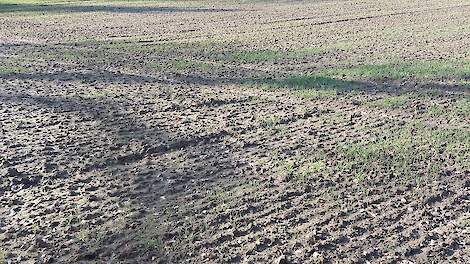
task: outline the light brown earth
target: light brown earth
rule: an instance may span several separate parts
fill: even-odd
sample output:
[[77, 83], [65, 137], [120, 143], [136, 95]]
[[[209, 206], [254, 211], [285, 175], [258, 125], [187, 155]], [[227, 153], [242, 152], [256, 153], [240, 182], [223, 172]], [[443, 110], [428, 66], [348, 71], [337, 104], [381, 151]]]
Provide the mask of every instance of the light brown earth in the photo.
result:
[[469, 263], [470, 257], [470, 2], [465, 0], [230, 1], [15, 1], [0, 0], [0, 263], [390, 263]]

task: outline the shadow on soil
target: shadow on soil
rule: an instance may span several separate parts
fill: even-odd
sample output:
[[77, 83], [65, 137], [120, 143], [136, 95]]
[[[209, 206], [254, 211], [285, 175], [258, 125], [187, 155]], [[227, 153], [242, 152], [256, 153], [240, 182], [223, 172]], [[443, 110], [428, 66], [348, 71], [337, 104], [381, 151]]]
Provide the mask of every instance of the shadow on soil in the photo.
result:
[[[96, 171], [97, 175], [122, 183], [123, 188], [120, 193], [122, 200], [129, 201], [136, 208], [141, 209], [144, 215], [151, 215], [155, 208], [163, 207], [165, 203], [176, 201], [181, 203], [186, 191], [200, 190], [202, 194], [214, 186], [221, 186], [237, 177], [244, 176], [239, 171], [244, 168], [237, 159], [235, 151], [226, 149], [223, 139], [227, 134], [222, 128], [212, 134], [198, 135], [191, 132], [182, 135], [177, 130], [167, 131], [160, 128], [148, 128], [143, 116], [133, 108], [141, 103], [131, 102], [126, 105], [109, 98], [101, 100], [93, 99], [71, 98], [23, 94], [17, 91], [11, 93], [0, 95], [1, 104], [18, 104], [25, 107], [49, 109], [55, 112], [65, 114], [74, 113], [92, 118], [107, 136], [125, 145], [138, 145], [140, 150], [115, 157], [112, 153], [88, 167], [85, 171]], [[228, 74], [215, 77], [210, 74], [177, 73], [161, 74], [171, 81], [164, 81], [160, 78], [141, 75], [132, 75], [108, 71], [76, 72], [68, 72], [60, 71], [53, 73], [42, 72], [28, 73], [0, 74], [1, 80], [42, 81], [56, 81], [60, 82], [79, 81], [86, 83], [102, 82], [106, 84], [115, 83], [138, 84], [159, 83], [201, 85], [237, 84], [271, 88], [281, 88], [299, 91], [312, 89], [330, 91], [347, 92], [402, 94], [412, 91], [451, 93], [460, 88], [450, 85], [440, 85], [422, 83], [418, 86], [399, 84], [404, 80], [376, 81], [351, 81], [320, 75], [297, 75], [278, 77], [276, 72], [263, 73], [258, 70], [248, 70], [239, 66], [232, 75]], [[83, 258], [88, 260], [108, 258], [117, 251], [121, 255], [117, 258], [126, 259], [129, 255], [119, 247], [131, 243], [135, 237], [134, 229], [120, 230], [119, 239], [103, 245], [99, 252], [85, 252]], [[164, 160], [166, 164], [159, 164], [152, 168], [141, 162], [153, 155], [164, 155], [184, 149], [184, 153]], [[82, 148], [78, 141], [78, 151], [75, 155], [85, 154], [95, 150]], [[195, 157], [203, 157], [193, 164], [189, 161], [186, 168], [177, 162], [180, 160], [193, 161]], [[116, 169], [117, 175], [107, 175], [106, 169]], [[58, 8], [58, 12], [84, 12], [66, 10]], [[177, 200], [171, 201], [172, 196], [182, 196]], [[225, 102], [213, 102], [215, 107]], [[144, 221], [142, 217], [134, 222]], [[162, 196], [167, 196], [163, 203]], [[159, 114], [165, 110], [158, 109]], [[125, 176], [133, 178], [124, 180]], [[277, 76], [270, 78], [266, 75]], [[136, 12], [141, 9], [132, 9]]]
[[110, 84], [114, 83], [127, 84], [161, 83], [168, 84], [173, 83], [169, 80], [147, 76], [123, 73], [104, 70], [97, 70], [92, 72], [71, 72], [63, 71], [53, 72], [31, 73], [24, 72], [18, 73], [0, 73], [0, 78], [6, 80], [50, 81], [56, 81], [60, 82], [65, 81], [76, 81], [89, 84], [97, 83]]
[[21, 12], [33, 12], [56, 13], [82, 13], [97, 12], [120, 13], [192, 13], [206, 13], [229, 12], [238, 11], [235, 9], [207, 8], [188, 8], [166, 7], [159, 7], [121, 6], [111, 6], [99, 5], [93, 6], [79, 5], [79, 6], [56, 4], [58, 5], [42, 5], [20, 4], [0, 4], [0, 13]]
[[325, 91], [332, 91], [340, 93], [364, 93], [371, 94], [384, 93], [394, 95], [399, 95], [409, 93], [438, 94], [444, 94], [462, 92], [468, 92], [469, 88], [466, 86], [424, 82], [419, 82], [415, 81], [406, 83], [402, 80], [383, 80], [355, 81], [343, 80], [330, 77], [314, 75], [295, 75], [290, 77], [279, 79], [257, 79], [251, 80], [252, 84], [266, 88], [276, 89], [283, 88], [296, 91], [306, 91], [310, 90]]
[[119, 72], [104, 70], [98, 70], [91, 72], [69, 72], [67, 71], [30, 73], [26, 72], [16, 73], [0, 73], [0, 78], [7, 80], [52, 81], [77, 81], [82, 83], [91, 84], [98, 83], [105, 84], [109, 83], [120, 84], [168, 84], [205, 85], [214, 86], [230, 84], [263, 88], [267, 90], [286, 89], [298, 92], [308, 91], [331, 92], [342, 94], [354, 93], [367, 94], [375, 94], [382, 93], [392, 95], [402, 95], [406, 94], [423, 95], [440, 95], [460, 93], [470, 93], [470, 87], [466, 85], [449, 84], [413, 81], [407, 81], [402, 79], [390, 80], [376, 80], [352, 81], [317, 75], [294, 75], [282, 78], [263, 77], [263, 72], [256, 70], [246, 71], [246, 69], [240, 69], [240, 72], [249, 77], [243, 78], [239, 78], [227, 76], [223, 77], [215, 77], [204, 74], [180, 73], [171, 73], [160, 76], [129, 74]]
[[[155, 218], [154, 213], [159, 212], [168, 204], [172, 205], [174, 197], [178, 201], [182, 199], [187, 190], [209, 190], [229, 184], [234, 181], [232, 172], [240, 170], [240, 162], [236, 161], [223, 147], [223, 139], [226, 134], [224, 130], [205, 135], [172, 133], [158, 126], [147, 127], [145, 115], [140, 115], [133, 104], [121, 98], [119, 101], [109, 97], [104, 97], [100, 99], [46, 95], [36, 95], [11, 90], [0, 94], [0, 105], [7, 107], [19, 107], [26, 108], [33, 112], [46, 110], [62, 115], [68, 115], [72, 119], [77, 116], [96, 123], [96, 128], [115, 144], [137, 150], [124, 153], [109, 150], [105, 156], [93, 156], [92, 163], [82, 167], [81, 174], [92, 173], [104, 181], [120, 186], [119, 201], [129, 201], [132, 209], [140, 212], [139, 216], [127, 223], [125, 228], [113, 231], [116, 238], [103, 241], [96, 249], [82, 251], [71, 259], [66, 256], [59, 256], [65, 262], [118, 259], [124, 260], [133, 257], [147, 262], [155, 256], [160, 257], [161, 248], [147, 248], [149, 243], [157, 243], [161, 240], [160, 233], [147, 233], [140, 229], [142, 225], [153, 230], [161, 225], [160, 219], [152, 226], [148, 226], [150, 218]], [[61, 161], [68, 164], [70, 170], [74, 170], [76, 164], [80, 162], [80, 158], [96, 152], [95, 148], [100, 146], [89, 142], [76, 141], [72, 131], [67, 128], [67, 145], [72, 146], [62, 153], [68, 159]], [[203, 161], [189, 166], [183, 166], [163, 158], [168, 163], [151, 166], [142, 162], [156, 156], [163, 156], [182, 149], [186, 150], [178, 158], [204, 157]], [[23, 80], [38, 80], [28, 75], [23, 75]], [[50, 142], [49, 145], [62, 144], [60, 139], [56, 142]], [[104, 230], [109, 237], [110, 230]], [[139, 251], [139, 256], [132, 255]], [[133, 223], [133, 227], [129, 227], [129, 223]], [[80, 94], [88, 91], [82, 90]], [[122, 110], [127, 114], [121, 114]], [[160, 197], [166, 197], [165, 201]], [[214, 106], [218, 106], [217, 101]]]

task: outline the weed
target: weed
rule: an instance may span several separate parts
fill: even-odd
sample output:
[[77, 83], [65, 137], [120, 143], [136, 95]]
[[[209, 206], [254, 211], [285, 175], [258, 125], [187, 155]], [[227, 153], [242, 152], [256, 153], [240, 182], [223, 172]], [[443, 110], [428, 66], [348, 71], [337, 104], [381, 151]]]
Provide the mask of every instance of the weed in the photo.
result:
[[405, 95], [400, 95], [402, 96], [391, 96], [381, 99], [371, 102], [368, 105], [372, 107], [387, 108], [391, 108], [393, 109], [403, 107], [408, 102], [409, 98], [409, 97]]
[[355, 178], [357, 183], [361, 183], [365, 181], [366, 177], [366, 174], [361, 171], [360, 170], [357, 174], [356, 172]]
[[323, 177], [329, 175], [331, 172], [326, 160], [326, 156], [324, 152], [321, 151], [312, 155], [304, 157], [300, 157], [293, 161], [285, 161], [280, 164], [276, 166], [279, 172], [285, 176], [287, 180], [294, 180], [295, 183], [305, 184], [315, 177]]
[[294, 179], [298, 182], [302, 183], [306, 183], [314, 176], [322, 176], [326, 173], [327, 169], [326, 161], [322, 160], [317, 160], [315, 161], [307, 161], [302, 163], [298, 166], [297, 170], [294, 174]]
[[76, 61], [84, 57], [86, 54], [85, 55], [82, 51], [69, 49], [65, 49], [61, 51], [61, 53], [63, 60], [68, 61]]
[[172, 62], [171, 66], [176, 70], [185, 70], [190, 69], [193, 65], [192, 63], [184, 60], [177, 60], [173, 62]]
[[5, 251], [0, 249], [0, 264], [6, 264], [7, 262], [6, 258], [6, 254]]
[[85, 229], [81, 229], [76, 235], [77, 239], [82, 242], [85, 243], [89, 240], [90, 234], [89, 230]]
[[221, 189], [219, 190], [210, 190], [208, 193], [207, 199], [212, 202], [214, 202], [217, 204], [221, 204], [225, 203], [228, 199], [229, 193]]
[[90, 251], [96, 251], [100, 249], [98, 248], [101, 248], [106, 238], [106, 231], [103, 229], [98, 229], [100, 230], [96, 230], [96, 232], [93, 237], [90, 234], [88, 237], [84, 242], [87, 243], [87, 247], [88, 247]]
[[164, 246], [163, 241], [161, 237], [161, 224], [158, 218], [152, 217], [147, 217], [143, 223], [137, 231], [136, 235], [136, 239], [139, 244], [143, 247], [154, 252], [159, 255], [162, 255], [164, 252]]
[[202, 62], [196, 62], [180, 60], [179, 60], [172, 62], [172, 67], [176, 70], [182, 70], [193, 69], [207, 72], [211, 70], [213, 68], [211, 64], [206, 63]]
[[31, 227], [31, 231], [35, 234], [38, 234], [39, 233], [41, 229], [39, 225], [37, 224], [39, 223], [33, 223]]
[[293, 175], [295, 171], [294, 169], [294, 165], [295, 164], [291, 163], [286, 162], [284, 168], [287, 175]]
[[268, 118], [266, 118], [261, 120], [261, 126], [265, 128], [272, 128], [276, 126], [277, 125], [282, 123], [282, 118], [278, 116], [272, 116]]
[[437, 105], [433, 105], [427, 109], [427, 114], [431, 117], [439, 117], [445, 114], [446, 113], [445, 109], [441, 106]]
[[423, 181], [423, 180], [422, 176], [416, 176], [415, 179], [415, 184], [417, 188], [420, 188]]

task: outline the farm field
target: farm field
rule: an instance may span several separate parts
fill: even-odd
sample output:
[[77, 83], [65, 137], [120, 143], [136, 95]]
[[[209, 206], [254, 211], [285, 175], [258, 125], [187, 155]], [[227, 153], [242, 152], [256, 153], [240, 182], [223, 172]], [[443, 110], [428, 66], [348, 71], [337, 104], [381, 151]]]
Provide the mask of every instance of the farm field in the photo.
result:
[[0, 263], [418, 263], [470, 263], [470, 0], [340, 0], [284, 1], [240, 0], [74, 1], [0, 0]]

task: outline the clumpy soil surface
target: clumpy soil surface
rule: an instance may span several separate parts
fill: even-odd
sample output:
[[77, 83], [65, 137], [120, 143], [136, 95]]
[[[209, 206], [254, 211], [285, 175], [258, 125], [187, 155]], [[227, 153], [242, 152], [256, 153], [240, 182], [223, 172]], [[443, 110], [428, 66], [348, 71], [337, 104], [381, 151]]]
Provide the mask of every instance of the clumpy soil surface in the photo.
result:
[[470, 1], [458, 0], [243, 1], [0, 1], [0, 263], [419, 263], [469, 263], [470, 254]]

